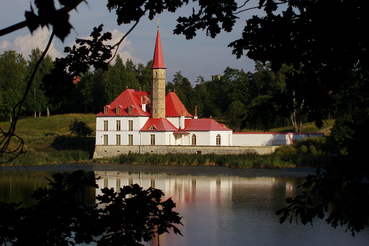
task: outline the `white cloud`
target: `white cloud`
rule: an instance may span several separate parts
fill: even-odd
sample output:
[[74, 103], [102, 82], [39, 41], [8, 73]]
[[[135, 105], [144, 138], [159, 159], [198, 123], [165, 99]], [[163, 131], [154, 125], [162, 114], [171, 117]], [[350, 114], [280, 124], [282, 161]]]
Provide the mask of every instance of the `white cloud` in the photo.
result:
[[[7, 50], [14, 50], [18, 53], [22, 54], [27, 60], [33, 48], [39, 47], [40, 50], [44, 50], [49, 40], [51, 33], [52, 32], [45, 28], [43, 29], [39, 29], [33, 33], [33, 35], [30, 34], [16, 37], [13, 42], [6, 40], [0, 42], [0, 54]], [[135, 64], [144, 63], [140, 59], [133, 55], [135, 53], [135, 49], [132, 44], [129, 40], [125, 39], [120, 45], [119, 49], [117, 53], [121, 56], [124, 63], [127, 59], [131, 59]], [[115, 44], [123, 37], [124, 33], [121, 33], [119, 30], [115, 29], [113, 31], [109, 31], [112, 33], [112, 39], [105, 43], [113, 46]], [[54, 60], [57, 57], [64, 57], [64, 55], [56, 49], [53, 42], [50, 47], [48, 53]], [[79, 37], [82, 39], [91, 39], [87, 36], [85, 37]], [[75, 43], [73, 42], [68, 46], [72, 47]], [[113, 64], [116, 61], [112, 61]]]
[[[15, 50], [16, 52], [22, 54], [27, 60], [33, 49], [37, 47], [43, 51], [48, 43], [51, 33], [52, 32], [45, 28], [43, 29], [38, 29], [32, 34], [34, 35], [29, 34], [24, 36], [20, 36], [16, 37], [14, 41], [10, 42], [7, 40], [0, 42], [0, 52], [2, 53], [7, 50]], [[47, 54], [53, 58], [64, 56], [60, 52], [56, 50], [53, 43], [52, 43]]]
[[[117, 54], [118, 55], [119, 54], [123, 61], [125, 63], [127, 59], [131, 59], [132, 60], [134, 64], [142, 63], [144, 62], [132, 54], [135, 53], [135, 49], [132, 45], [131, 41], [127, 40], [127, 39], [123, 40], [119, 47]], [[121, 38], [125, 35], [125, 33], [121, 33], [119, 30], [115, 29], [112, 31], [108, 30], [103, 32], [111, 32], [112, 34], [112, 39], [106, 42], [104, 43], [112, 46], [119, 42]], [[87, 36], [83, 37], [78, 37], [81, 39], [91, 39], [91, 37]], [[71, 47], [76, 44], [74, 42], [68, 45]], [[111, 63], [113, 65], [115, 62], [115, 58]], [[113, 55], [115, 51], [116, 50], [113, 50]]]
[[[129, 40], [125, 39], [120, 45], [117, 54], [119, 54], [123, 61], [125, 63], [127, 59], [131, 59], [135, 64], [140, 63], [142, 63], [142, 61], [138, 58], [134, 56], [133, 56], [132, 52], [133, 54], [135, 50], [132, 45], [132, 44]], [[125, 34], [126, 33], [121, 33], [119, 30], [115, 29], [112, 32], [111, 30], [112, 36], [112, 40], [106, 43], [110, 44], [108, 45], [113, 45], [120, 41], [120, 40]]]

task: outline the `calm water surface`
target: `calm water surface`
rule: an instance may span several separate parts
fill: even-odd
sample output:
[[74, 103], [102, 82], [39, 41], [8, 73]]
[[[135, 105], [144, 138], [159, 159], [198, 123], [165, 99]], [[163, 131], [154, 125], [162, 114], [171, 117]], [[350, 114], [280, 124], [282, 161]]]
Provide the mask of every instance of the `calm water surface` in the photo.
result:
[[[353, 237], [349, 233], [345, 233], [343, 228], [333, 229], [322, 220], [316, 220], [313, 225], [279, 224], [275, 211], [285, 206], [284, 197], [297, 194], [297, 186], [303, 182], [303, 178], [271, 177], [211, 176], [191, 175], [177, 175], [162, 173], [157, 173], [110, 171], [95, 171], [96, 175], [103, 177], [98, 182], [100, 188], [104, 187], [115, 188], [130, 184], [137, 183], [145, 188], [152, 186], [163, 190], [167, 198], [171, 197], [177, 205], [175, 210], [183, 217], [182, 221], [185, 226], [178, 226], [184, 236], [172, 234], [162, 235], [159, 239], [161, 246], [168, 245], [294, 245], [369, 245], [369, 228]], [[36, 172], [31, 175], [25, 173], [21, 175], [16, 172], [0, 172], [0, 201], [14, 202], [23, 201], [28, 204], [33, 204], [32, 199], [28, 196], [39, 187], [46, 187], [47, 181], [43, 176], [51, 176], [48, 172], [42, 173]], [[99, 190], [92, 189], [85, 192], [84, 199], [89, 203], [93, 203], [96, 195], [100, 194]], [[158, 245], [156, 240], [145, 245]]]

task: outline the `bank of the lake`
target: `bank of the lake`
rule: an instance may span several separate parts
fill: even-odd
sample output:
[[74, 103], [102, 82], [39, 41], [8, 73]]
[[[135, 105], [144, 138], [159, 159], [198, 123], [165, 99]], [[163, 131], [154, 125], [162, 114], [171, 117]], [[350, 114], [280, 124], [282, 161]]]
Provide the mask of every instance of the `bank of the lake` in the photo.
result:
[[170, 166], [148, 165], [132, 165], [104, 163], [73, 163], [71, 164], [59, 164], [57, 165], [53, 164], [34, 166], [25, 166], [19, 167], [11, 166], [1, 167], [0, 170], [6, 172], [25, 172], [29, 173], [44, 172], [70, 172], [78, 170], [93, 171], [97, 171], [101, 172], [108, 171], [139, 173], [165, 173], [169, 175], [182, 175], [203, 176], [207, 177], [226, 176], [251, 177], [281, 177], [304, 178], [309, 174], [315, 174], [316, 168], [283, 168], [261, 169], [257, 168], [253, 169], [240, 169], [217, 166]]

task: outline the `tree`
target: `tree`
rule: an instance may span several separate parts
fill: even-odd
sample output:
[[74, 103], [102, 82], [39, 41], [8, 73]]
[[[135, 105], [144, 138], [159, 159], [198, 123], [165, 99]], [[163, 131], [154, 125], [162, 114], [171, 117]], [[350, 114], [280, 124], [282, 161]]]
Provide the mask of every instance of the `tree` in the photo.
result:
[[181, 71], [175, 73], [174, 77], [171, 83], [168, 83], [168, 89], [174, 90], [175, 88], [175, 91], [181, 101], [185, 106], [190, 113], [194, 114], [195, 105], [196, 105], [195, 99], [194, 90], [189, 80], [181, 74]]
[[144, 190], [136, 184], [125, 186], [119, 191], [106, 188], [101, 190], [103, 194], [96, 197], [98, 205], [87, 205], [78, 199], [78, 194], [87, 188], [98, 189], [94, 173], [87, 174], [80, 170], [75, 172], [63, 174], [58, 173], [53, 175], [53, 180], [49, 180], [48, 188], [36, 190], [32, 195], [38, 203], [30, 207], [19, 207], [21, 204], [9, 204], [0, 202], [2, 217], [0, 224], [0, 244], [23, 245], [35, 244], [40, 245], [71, 245], [95, 242], [99, 245], [142, 245], [143, 241], [150, 241], [154, 236], [167, 233], [170, 228], [177, 234], [181, 234], [176, 225], [181, 224], [181, 217], [173, 210], [175, 203], [170, 199], [162, 201], [163, 193], [160, 189], [151, 188]]
[[141, 86], [143, 91], [146, 91], [151, 90], [151, 71], [152, 63], [153, 63], [151, 59], [145, 66], [143, 64], [139, 63], [137, 66], [137, 70], [138, 78], [137, 78]]
[[243, 103], [239, 101], [233, 101], [229, 106], [227, 110], [226, 117], [228, 121], [229, 127], [235, 131], [240, 131], [244, 116], [245, 116], [246, 110], [246, 109]]
[[[272, 63], [272, 70], [277, 71], [284, 63], [293, 67], [293, 71], [287, 74], [286, 83], [287, 98], [294, 98], [302, 114], [306, 111], [310, 120], [314, 120], [319, 127], [334, 105], [350, 105], [355, 129], [348, 144], [347, 155], [339, 155], [332, 164], [325, 167], [326, 172], [319, 172], [315, 175], [310, 177], [304, 186], [312, 189], [295, 198], [287, 198], [288, 206], [279, 213], [283, 213], [282, 222], [287, 218], [299, 218], [304, 224], [312, 221], [314, 217], [321, 217], [328, 209], [330, 203], [334, 210], [329, 214], [327, 221], [333, 226], [345, 225], [350, 232], [354, 233], [364, 228], [364, 222], [369, 217], [365, 208], [368, 204], [367, 194], [368, 184], [368, 169], [364, 160], [364, 148], [368, 148], [368, 143], [363, 141], [368, 135], [367, 124], [369, 117], [367, 112], [368, 104], [368, 45], [367, 38], [362, 32], [368, 22], [368, 7], [364, 1], [335, 0], [331, 1], [305, 1], [291, 0], [286, 2], [287, 8], [282, 13], [275, 11], [279, 8], [276, 4], [284, 1], [266, 1], [265, 16], [261, 17], [255, 16], [248, 20], [240, 39], [230, 43], [234, 53], [239, 57], [247, 50], [247, 56], [253, 59]], [[334, 101], [339, 97], [341, 101]]]
[[1, 96], [3, 103], [0, 107], [2, 114], [8, 116], [12, 121], [12, 110], [17, 103], [21, 100], [25, 88], [24, 85], [24, 80], [26, 76], [26, 62], [21, 54], [17, 54], [15, 51], [9, 50], [11, 51], [5, 51], [0, 57], [0, 90]]
[[[41, 89], [41, 85], [43, 76], [50, 73], [52, 69], [53, 63], [52, 59], [48, 54], [40, 65], [40, 67], [35, 76], [31, 89], [30, 93], [27, 97], [25, 103], [25, 108], [26, 112], [33, 112], [34, 117], [36, 118], [36, 113], [39, 112], [39, 114], [47, 108], [47, 99], [44, 94], [44, 93]], [[25, 81], [28, 81], [31, 76], [35, 66], [37, 62], [40, 58], [42, 53], [39, 47], [31, 50], [31, 55], [29, 56], [30, 60], [28, 61], [27, 74]]]
[[86, 123], [77, 119], [76, 119], [70, 124], [69, 129], [71, 133], [72, 134], [76, 134], [79, 136], [77, 137], [86, 136], [88, 137], [93, 131], [90, 127], [88, 127]]

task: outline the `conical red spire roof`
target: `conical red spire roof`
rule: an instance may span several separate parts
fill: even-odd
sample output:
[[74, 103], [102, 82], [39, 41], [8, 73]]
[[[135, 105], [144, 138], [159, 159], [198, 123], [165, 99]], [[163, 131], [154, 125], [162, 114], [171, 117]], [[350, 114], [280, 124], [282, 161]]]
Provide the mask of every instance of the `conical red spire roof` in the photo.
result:
[[164, 61], [162, 51], [160, 35], [159, 29], [158, 28], [157, 35], [155, 49], [154, 53], [153, 64], [151, 68], [152, 69], [166, 69], [165, 64], [164, 66]]

